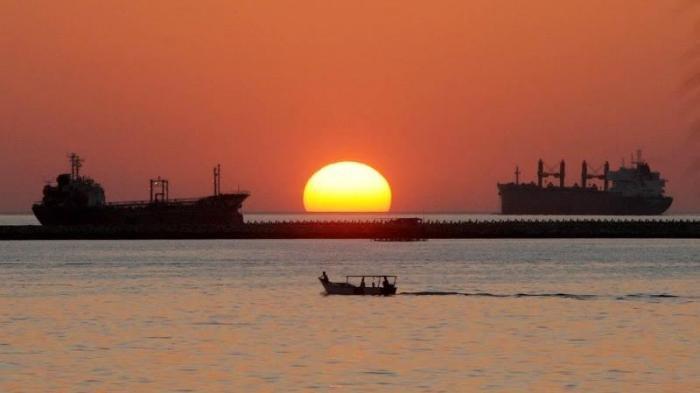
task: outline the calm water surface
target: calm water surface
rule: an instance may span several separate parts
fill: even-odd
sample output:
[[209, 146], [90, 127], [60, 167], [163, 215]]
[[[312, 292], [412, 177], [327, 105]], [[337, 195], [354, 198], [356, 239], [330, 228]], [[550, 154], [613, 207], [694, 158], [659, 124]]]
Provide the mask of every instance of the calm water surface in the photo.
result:
[[[0, 392], [94, 391], [512, 391], [700, 391], [700, 240], [434, 240], [412, 243], [386, 243], [357, 240], [217, 241], [114, 241], [0, 242]], [[333, 279], [348, 273], [399, 274], [399, 295], [388, 298], [330, 297], [321, 295], [321, 287], [315, 277], [325, 269]]]

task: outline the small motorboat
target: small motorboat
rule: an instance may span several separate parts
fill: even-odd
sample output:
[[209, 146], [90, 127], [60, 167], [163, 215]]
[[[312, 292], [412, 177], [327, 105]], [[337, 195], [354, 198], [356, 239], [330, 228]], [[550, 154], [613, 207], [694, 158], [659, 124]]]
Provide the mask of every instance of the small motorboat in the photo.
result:
[[[393, 275], [348, 275], [345, 282], [331, 282], [324, 271], [319, 279], [328, 295], [365, 295], [388, 296], [396, 294], [397, 288], [396, 286], [397, 276]], [[355, 283], [359, 280], [358, 284]]]

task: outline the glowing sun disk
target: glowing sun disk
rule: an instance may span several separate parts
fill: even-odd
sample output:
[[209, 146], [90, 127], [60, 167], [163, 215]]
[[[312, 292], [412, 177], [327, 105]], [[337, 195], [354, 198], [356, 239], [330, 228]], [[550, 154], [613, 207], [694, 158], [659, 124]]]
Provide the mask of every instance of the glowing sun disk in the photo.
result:
[[391, 189], [385, 178], [377, 171], [366, 164], [350, 161], [344, 161], [327, 165], [312, 175], [305, 186], [303, 198], [305, 210], [309, 212], [387, 212], [391, 205]]

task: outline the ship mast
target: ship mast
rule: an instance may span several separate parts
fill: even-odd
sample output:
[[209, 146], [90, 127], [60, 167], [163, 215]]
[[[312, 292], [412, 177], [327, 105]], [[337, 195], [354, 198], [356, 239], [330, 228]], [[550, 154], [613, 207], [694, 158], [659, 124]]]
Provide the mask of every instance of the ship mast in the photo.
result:
[[213, 168], [214, 182], [213, 180], [214, 192], [214, 196], [222, 195], [221, 194], [220, 182], [221, 178], [221, 165], [217, 163], [217, 166]]
[[82, 162], [85, 161], [81, 158], [75, 153], [71, 153], [69, 156], [70, 161], [71, 165], [71, 180], [77, 180], [79, 177], [80, 168], [82, 167]]

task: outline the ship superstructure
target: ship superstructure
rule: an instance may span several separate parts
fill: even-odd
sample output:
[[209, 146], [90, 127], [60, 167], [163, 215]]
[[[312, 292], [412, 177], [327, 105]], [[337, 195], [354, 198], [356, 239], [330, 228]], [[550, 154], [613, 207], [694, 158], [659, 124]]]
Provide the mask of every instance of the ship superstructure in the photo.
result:
[[54, 185], [48, 184], [44, 187], [42, 201], [33, 205], [32, 210], [42, 225], [133, 225], [138, 226], [147, 225], [190, 226], [213, 225], [239, 225], [244, 222], [240, 209], [244, 200], [250, 195], [246, 192], [221, 193], [221, 168], [218, 164], [214, 169], [214, 195], [199, 198], [179, 199], [169, 199], [169, 180], [160, 178], [150, 179], [150, 199], [143, 201], [107, 202], [103, 187], [91, 178], [80, 174], [83, 161], [78, 155], [72, 153], [69, 157], [71, 164], [71, 173], [59, 174]]
[[[558, 171], [547, 168], [542, 160], [538, 161], [537, 183], [520, 183], [520, 171], [516, 167], [516, 179], [514, 183], [498, 184], [499, 194], [501, 198], [501, 213], [506, 214], [594, 215], [655, 215], [664, 213], [672, 204], [673, 198], [665, 195], [666, 180], [662, 178], [659, 172], [652, 171], [648, 163], [642, 159], [640, 150], [632, 161], [630, 167], [623, 165], [617, 170], [611, 170], [608, 161], [603, 166], [602, 171], [590, 171], [586, 160], [582, 164], [580, 182], [569, 187], [565, 186], [566, 172], [566, 165], [564, 161], [560, 162]], [[543, 184], [550, 177], [558, 180], [558, 184]], [[599, 179], [600, 185], [591, 182]]]

